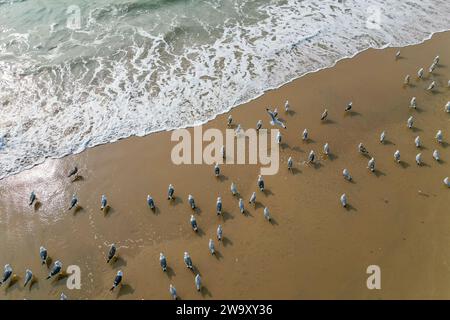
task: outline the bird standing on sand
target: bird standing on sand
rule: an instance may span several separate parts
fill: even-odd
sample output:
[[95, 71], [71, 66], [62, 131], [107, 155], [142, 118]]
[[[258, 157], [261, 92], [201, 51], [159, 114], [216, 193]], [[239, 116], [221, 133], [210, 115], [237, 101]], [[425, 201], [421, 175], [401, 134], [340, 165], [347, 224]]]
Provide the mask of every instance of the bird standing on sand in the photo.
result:
[[70, 204], [69, 209], [67, 210], [71, 210], [73, 208], [77, 206], [78, 200], [77, 196], [74, 194], [73, 194]]
[[209, 241], [208, 245], [210, 253], [213, 255], [215, 254], [215, 248], [214, 243], [212, 239], [209, 239]]
[[174, 188], [172, 184], [169, 184], [168, 191], [168, 198], [166, 199], [171, 200], [173, 199], [174, 192]]
[[400, 163], [400, 151], [398, 150], [396, 150], [394, 154], [394, 158], [396, 162]]
[[253, 192], [249, 200], [249, 204], [255, 204], [256, 202], [256, 192]]
[[349, 102], [346, 107], [345, 110], [347, 112], [351, 110], [352, 108], [352, 102]]
[[436, 85], [436, 83], [437, 82], [433, 81], [431, 83], [427, 88], [428, 91], [430, 91], [434, 89]]
[[269, 210], [267, 207], [265, 207], [263, 212], [264, 216], [265, 219], [269, 221], [271, 221], [271, 218]]
[[308, 132], [306, 128], [305, 128], [302, 134], [302, 140], [306, 141], [308, 138]]
[[284, 106], [285, 108], [285, 112], [289, 112], [290, 107], [289, 102], [287, 99]]
[[424, 74], [424, 69], [422, 68], [418, 70], [417, 75], [419, 79], [422, 79]]
[[194, 231], [197, 232], [198, 230], [198, 228], [196, 220], [193, 214], [192, 216], [191, 214], [190, 223]]
[[325, 109], [322, 114], [321, 117], [321, 119], [322, 121], [326, 119], [328, 115], [328, 111], [329, 110]]
[[410, 102], [410, 108], [412, 108], [416, 109], [417, 105], [416, 104], [416, 97], [412, 97], [412, 98]]
[[238, 124], [235, 130], [235, 135], [236, 137], [240, 137], [241, 135], [242, 128], [240, 124]]
[[[450, 101], [448, 101], [444, 108], [445, 112], [450, 113]], [[449, 83], [450, 85], [450, 82]]]
[[347, 197], [345, 193], [341, 195], [340, 200], [341, 203], [343, 207], [347, 207]]
[[153, 198], [149, 195], [147, 195], [147, 203], [148, 205], [152, 210], [155, 209], [155, 204]]
[[412, 116], [410, 116], [407, 121], [407, 126], [410, 130], [413, 126], [414, 120]]
[[419, 148], [421, 147], [421, 143], [420, 138], [421, 137], [417, 136], [414, 141], [416, 147]]
[[112, 243], [108, 252], [107, 257], [107, 263], [109, 263], [115, 255], [116, 253], [116, 247], [114, 243]]
[[409, 74], [405, 76], [404, 80], [404, 84], [407, 85], [409, 84], [410, 80], [410, 75]]
[[198, 273], [195, 277], [195, 283], [197, 291], [200, 291], [201, 289], [201, 278], [199, 274]]
[[449, 177], [445, 177], [447, 178], [443, 178], [445, 179], [443, 180], [444, 184], [448, 187], [450, 187], [450, 182]]
[[25, 275], [25, 279], [24, 282], [23, 287], [27, 287], [26, 286], [31, 280], [33, 276], [33, 274], [31, 270], [30, 269], [26, 269]]
[[327, 143], [325, 143], [323, 147], [323, 151], [325, 155], [329, 155], [330, 151], [329, 144]]
[[284, 128], [285, 129], [287, 129], [286, 125], [280, 120], [277, 117], [277, 112], [274, 112], [272, 111], [268, 108], [266, 108], [267, 113], [270, 115], [271, 119], [270, 123], [272, 126], [277, 125], [278, 125]]
[[190, 205], [191, 209], [193, 209], [193, 211], [196, 207], [194, 198], [190, 193], [188, 196], [188, 202]]
[[258, 178], [257, 184], [260, 190], [260, 191], [264, 191], [265, 185], [262, 175], [259, 175]]
[[217, 178], [220, 174], [220, 168], [218, 164], [216, 163], [214, 167], [214, 173]]
[[276, 136], [276, 140], [277, 144], [280, 144], [282, 139], [282, 136], [280, 132], [278, 132]]
[[289, 157], [287, 162], [287, 166], [288, 170], [292, 170], [293, 165], [293, 161], [292, 157]]
[[113, 286], [110, 289], [110, 291], [113, 291], [122, 281], [123, 277], [123, 273], [120, 269], [117, 273], [113, 282]]
[[105, 195], [102, 195], [101, 198], [101, 208], [99, 209], [104, 210], [106, 208], [107, 204], [107, 199]]
[[353, 180], [352, 179], [351, 175], [349, 173], [348, 169], [344, 168], [342, 173], [345, 179], [349, 181]]
[[167, 260], [163, 253], [161, 251], [160, 255], [160, 259], [159, 257], [160, 263], [160, 265], [164, 273], [167, 269]]
[[373, 157], [368, 161], [368, 169], [372, 172], [376, 171], [375, 170], [375, 161]]
[[368, 154], [368, 151], [367, 150], [362, 143], [359, 143], [358, 147], [358, 151], [363, 154]]
[[54, 264], [49, 274], [46, 279], [50, 279], [52, 277], [60, 273], [62, 269], [62, 264], [58, 259]]
[[438, 64], [439, 62], [439, 60], [440, 58], [438, 54], [434, 59], [433, 62], [434, 64]]
[[437, 161], [439, 162], [440, 160], [440, 154], [438, 150], [434, 150], [432, 154], [433, 158]]
[[231, 113], [228, 117], [227, 121], [227, 125], [229, 128], [232, 124], [233, 119]]
[[256, 130], [259, 131], [262, 127], [262, 120], [258, 120], [257, 124], [256, 125]]
[[380, 143], [384, 143], [386, 135], [386, 133], [384, 130], [380, 135]]
[[437, 65], [437, 64], [433, 62], [429, 68], [429, 73], [432, 73], [436, 67]]
[[232, 181], [230, 188], [231, 192], [233, 195], [233, 196], [237, 195], [238, 191], [237, 190], [236, 184], [233, 182]]
[[308, 156], [308, 160], [307, 163], [314, 163], [315, 159], [315, 154], [313, 150], [311, 150]]
[[221, 225], [219, 225], [217, 229], [217, 233], [216, 231], [218, 241], [221, 241], [222, 239], [223, 230]]
[[220, 215], [222, 212], [222, 202], [221, 197], [219, 197], [217, 198], [216, 207], [216, 211], [217, 215]]
[[244, 202], [242, 198], [240, 198], [239, 201], [239, 208], [241, 213], [243, 214], [245, 210], [244, 207]]
[[186, 267], [190, 269], [193, 269], [193, 265], [192, 260], [188, 252], [184, 252], [184, 259], [183, 257]]
[[34, 191], [32, 191], [30, 195], [29, 202], [29, 206], [31, 206], [36, 199], [36, 195]]
[[176, 300], [177, 300], [177, 295], [176, 288], [171, 284], [170, 283], [169, 290], [170, 294], [173, 299]]
[[418, 153], [415, 158], [416, 162], [417, 165], [421, 165], [422, 164], [421, 153]]
[[435, 137], [438, 142], [438, 143], [442, 143], [443, 141], [443, 135], [441, 130], [438, 130]]
[[67, 177], [69, 178], [73, 176], [75, 176], [76, 178], [78, 171], [78, 167], [76, 166], [69, 172]]
[[399, 51], [397, 51], [395, 57], [396, 61], [400, 56], [401, 52]]
[[47, 256], [48, 258], [47, 249], [45, 247], [41, 246], [39, 250], [39, 253], [42, 264], [46, 264], [47, 262]]
[[12, 276], [13, 272], [13, 270], [10, 264], [6, 264], [4, 267], [4, 270], [2, 280], [0, 282], [0, 286], [4, 283]]
[[66, 295], [63, 293], [61, 293], [60, 298], [60, 300], [67, 300], [68, 299]]

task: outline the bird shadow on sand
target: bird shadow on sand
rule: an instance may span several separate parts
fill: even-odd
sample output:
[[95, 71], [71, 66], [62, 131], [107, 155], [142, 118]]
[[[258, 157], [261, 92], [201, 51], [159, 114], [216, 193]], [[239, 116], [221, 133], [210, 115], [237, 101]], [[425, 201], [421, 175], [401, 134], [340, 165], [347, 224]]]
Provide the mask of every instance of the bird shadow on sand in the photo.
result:
[[368, 159], [372, 158], [370, 154], [368, 153], [361, 153], [361, 155], [367, 159]]
[[201, 215], [202, 211], [200, 207], [196, 206], [195, 209], [192, 210], [194, 214], [199, 215]]
[[294, 150], [293, 151], [301, 153], [303, 153], [306, 151], [300, 150], [302, 149], [298, 146], [296, 146], [290, 149]]
[[218, 260], [222, 259], [223, 257], [223, 256], [220, 252], [220, 251], [215, 250], [215, 252], [213, 256]]
[[402, 160], [399, 162], [399, 165], [404, 169], [408, 168], [410, 165], [406, 162]]
[[167, 266], [165, 273], [166, 273], [168, 278], [171, 279], [176, 275], [175, 271], [169, 266]]
[[224, 181], [228, 180], [228, 177], [222, 174], [218, 174], [220, 175], [216, 177], [220, 182], [224, 182]]
[[285, 115], [292, 116], [293, 116], [297, 113], [293, 110], [289, 110], [285, 112], [287, 114]]
[[233, 244], [233, 243], [228, 237], [224, 237], [222, 238], [222, 242], [225, 248], [227, 246], [232, 246]]
[[254, 209], [256, 210], [260, 208], [264, 208], [264, 206], [261, 202], [257, 201], [255, 201]]
[[272, 217], [271, 216], [269, 223], [273, 226], [278, 226], [279, 225], [277, 221], [277, 220]]
[[5, 288], [5, 293], [7, 293], [12, 290], [20, 288], [19, 287], [19, 283], [20, 277], [16, 275], [14, 275], [7, 284]]
[[57, 275], [51, 279], [47, 279], [50, 280], [52, 285], [56, 285], [58, 286], [62, 285], [66, 285], [66, 281], [65, 280], [67, 279], [68, 275], [66, 272], [61, 272], [61, 273]]
[[244, 210], [242, 214], [243, 216], [248, 217], [253, 217], [253, 216], [249, 210], [245, 209]]
[[221, 215], [224, 222], [228, 220], [230, 220], [234, 219], [234, 216], [232, 215], [227, 211], [222, 211], [222, 214]]
[[362, 116], [362, 114], [358, 112], [354, 111], [349, 111], [345, 113], [344, 116], [353, 117], [358, 116]]
[[152, 209], [150, 209], [151, 211], [154, 215], [158, 215], [161, 214], [161, 209], [160, 211], [159, 207], [156, 206]]
[[326, 125], [336, 124], [336, 122], [334, 120], [330, 119], [326, 119], [320, 122], [323, 124]]
[[170, 201], [170, 205], [175, 206], [179, 204], [183, 203], [183, 200], [179, 197], [175, 196], [171, 199], [173, 200], [168, 200]]
[[280, 148], [283, 150], [290, 147], [289, 146], [287, 143], [286, 143], [280, 143]]
[[203, 237], [205, 234], [205, 232], [199, 227], [197, 227], [197, 229], [196, 233], [199, 237]]
[[417, 127], [413, 126], [410, 130], [415, 133], [418, 132], [422, 132], [423, 130]]
[[47, 256], [46, 263], [45, 261], [44, 266], [45, 264], [48, 270], [52, 264], [53, 260], [50, 256]]
[[396, 144], [391, 141], [387, 139], [385, 139], [383, 143], [385, 145], [394, 145]]
[[81, 212], [85, 210], [84, 209], [82, 206], [77, 206], [74, 208], [73, 215], [76, 215]]
[[265, 188], [262, 192], [266, 197], [274, 195], [274, 193], [269, 189]]
[[383, 172], [377, 169], [375, 169], [373, 173], [376, 177], [386, 176], [387, 175]]
[[127, 266], [127, 262], [124, 258], [119, 255], [116, 255], [110, 262], [110, 264], [112, 268], [120, 268], [122, 267]]
[[323, 165], [319, 162], [315, 162], [308, 164], [315, 169], [320, 169]]
[[290, 171], [292, 175], [296, 175], [301, 173], [301, 171], [297, 168], [294, 167], [289, 170]]
[[202, 286], [200, 289], [200, 293], [202, 296], [203, 297], [212, 297], [212, 296], [211, 292], [206, 288], [208, 287]]
[[347, 204], [346, 207], [343, 208], [345, 209], [349, 212], [354, 211], [358, 211], [355, 207], [350, 204]]
[[73, 183], [73, 182], [84, 181], [84, 177], [82, 175], [78, 175], [70, 181]]
[[446, 142], [444, 141], [441, 143], [439, 144], [443, 147], [441, 148], [446, 148], [450, 145]]
[[330, 159], [328, 160], [333, 161], [337, 159], [338, 157], [338, 156], [332, 153], [328, 153], [330, 154], [324, 156], [325, 159]]
[[135, 290], [134, 289], [131, 285], [127, 284], [122, 284], [119, 289], [117, 295], [118, 298], [125, 295], [133, 294]]
[[110, 212], [112, 213], [114, 211], [112, 207], [110, 205], [106, 205], [105, 209], [104, 207], [103, 210], [102, 209], [104, 216], [107, 216]]
[[36, 201], [34, 204], [34, 211], [38, 211], [42, 206], [42, 203], [40, 201]]
[[30, 284], [28, 288], [29, 292], [30, 291], [33, 289], [34, 289], [38, 290], [39, 288], [39, 280], [35, 277], [33, 276], [32, 280], [30, 280]]
[[425, 110], [419, 107], [415, 107], [417, 108], [414, 108], [416, 112], [420, 114], [424, 112]]
[[314, 144], [316, 141], [310, 138], [306, 138], [308, 139], [303, 140], [302, 139], [303, 143], [308, 144]]
[[417, 166], [421, 167], [432, 167], [427, 163], [422, 161], [420, 165]]

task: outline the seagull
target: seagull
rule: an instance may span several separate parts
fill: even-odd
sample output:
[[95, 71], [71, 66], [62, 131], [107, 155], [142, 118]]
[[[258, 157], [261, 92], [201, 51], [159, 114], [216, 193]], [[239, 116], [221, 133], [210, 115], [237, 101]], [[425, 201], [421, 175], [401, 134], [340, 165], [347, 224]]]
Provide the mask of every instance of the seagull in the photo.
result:
[[30, 195], [29, 202], [29, 206], [31, 206], [36, 199], [36, 195], [34, 191], [32, 191]]
[[421, 153], [418, 153], [415, 158], [417, 165], [421, 165], [422, 163], [421, 157]]
[[407, 85], [409, 84], [410, 79], [410, 75], [409, 74], [407, 75], [406, 76], [404, 80], [404, 84]]
[[444, 184], [448, 187], [450, 187], [450, 184], [449, 177], [445, 177], [447, 178], [444, 178], [443, 183], [444, 181]]
[[237, 195], [238, 191], [237, 193], [237, 188], [235, 183], [233, 182], [232, 181], [230, 188], [231, 192], [233, 195], [233, 196]]
[[8, 280], [11, 276], [13, 272], [13, 270], [10, 264], [6, 264], [4, 267], [4, 271], [2, 279], [0, 282], [0, 286]]
[[208, 246], [211, 254], [214, 255], [215, 253], [215, 248], [214, 243], [212, 239], [209, 239], [209, 243]]
[[380, 136], [380, 142], [383, 143], [384, 143], [386, 135], [386, 133], [387, 132], [383, 131]]
[[395, 56], [395, 57], [397, 60], [400, 56], [401, 52], [399, 51], [398, 50]]
[[271, 123], [272, 126], [277, 125], [278, 125], [284, 128], [285, 129], [287, 129], [286, 125], [276, 117], [277, 115], [276, 113], [272, 111], [268, 108], [266, 108], [267, 113], [270, 115], [271, 119], [270, 123]]
[[169, 291], [171, 295], [174, 300], [177, 300], [177, 295], [176, 288], [171, 284], [170, 283], [169, 290]]
[[269, 211], [269, 210], [266, 206], [264, 209], [264, 216], [266, 220], [271, 221], [271, 217]]
[[325, 109], [321, 116], [321, 119], [322, 121], [326, 119], [328, 115], [328, 111], [329, 110]]
[[255, 204], [256, 202], [256, 192], [253, 192], [249, 200], [249, 204]]
[[416, 97], [412, 97], [412, 98], [410, 102], [410, 108], [412, 108], [416, 109], [417, 105], [416, 104]]
[[216, 205], [216, 209], [217, 215], [220, 215], [222, 212], [222, 202], [221, 197], [218, 197], [217, 200]]
[[196, 220], [194, 216], [195, 215], [191, 215], [190, 222], [192, 227], [195, 232], [199, 231], [198, 230], [198, 228]]
[[308, 157], [308, 161], [306, 162], [310, 163], [314, 163], [315, 158], [315, 154], [313, 150], [311, 150]]
[[422, 67], [417, 73], [419, 79], [423, 78], [424, 73], [424, 69]]
[[26, 269], [25, 276], [24, 285], [22, 286], [26, 287], [26, 286], [31, 280], [33, 276], [33, 274], [31, 270], [30, 269]]
[[450, 81], [449, 79], [447, 86], [450, 87]]
[[172, 184], [169, 184], [168, 191], [168, 198], [166, 199], [171, 200], [173, 199], [174, 192], [174, 188]]
[[70, 206], [68, 210], [70, 210], [76, 206], [77, 206], [78, 200], [75, 194], [73, 194], [71, 201]]
[[374, 158], [371, 158], [368, 163], [368, 170], [369, 168], [371, 172], [374, 172], [375, 170], [375, 162]]
[[260, 190], [260, 191], [264, 191], [264, 181], [262, 176], [260, 175], [259, 174], [257, 184]]
[[281, 143], [282, 137], [281, 133], [279, 132], [278, 132], [276, 137], [276, 141], [279, 145]]
[[302, 140], [307, 140], [308, 138], [308, 133], [307, 129], [304, 129], [303, 133], [302, 134]]
[[342, 173], [345, 179], [349, 181], [353, 180], [352, 179], [351, 175], [349, 173], [348, 169], [343, 169], [343, 172]]
[[112, 244], [111, 244], [107, 257], [107, 262], [108, 264], [115, 255], [116, 253], [116, 247], [114, 243]]
[[161, 251], [160, 256], [160, 265], [164, 273], [167, 269], [167, 260], [163, 253]]
[[102, 195], [101, 198], [101, 208], [99, 209], [104, 210], [106, 208], [107, 204], [107, 199], [105, 195]]
[[123, 276], [123, 272], [120, 270], [119, 270], [116, 275], [114, 280], [113, 285], [110, 290], [111, 291], [112, 291], [121, 283]]
[[188, 197], [188, 202], [193, 210], [196, 208], [195, 201], [192, 195], [189, 194]]
[[439, 59], [440, 59], [439, 55], [438, 55], [434, 58], [433, 63], [438, 64], [439, 63]]
[[222, 227], [220, 224], [217, 229], [217, 235], [218, 241], [221, 241], [222, 239], [222, 234], [223, 232]]
[[285, 112], [289, 112], [290, 104], [289, 106], [289, 102], [287, 99], [284, 106], [285, 108]]
[[293, 162], [292, 157], [289, 157], [287, 163], [288, 170], [291, 170], [293, 166]]
[[195, 283], [197, 291], [200, 291], [201, 289], [201, 278], [199, 274], [198, 273], [195, 277]]
[[398, 150], [396, 150], [395, 154], [394, 152], [394, 156], [395, 162], [396, 160], [399, 164], [400, 162], [400, 151]]
[[225, 147], [226, 146], [222, 145], [221, 150], [221, 154], [223, 159], [226, 159], [226, 152]]
[[421, 137], [417, 136], [414, 141], [416, 147], [419, 148], [421, 147], [421, 143], [420, 138]]
[[358, 148], [359, 152], [363, 154], [368, 154], [368, 151], [367, 150], [362, 143], [359, 143]]
[[70, 172], [69, 172], [67, 177], [71, 177], [77, 175], [78, 171], [78, 169], [76, 165]]
[[155, 209], [155, 204], [153, 198], [149, 195], [147, 195], [147, 203], [148, 205], [152, 210]]
[[244, 202], [242, 198], [240, 198], [239, 201], [239, 208], [241, 213], [244, 213]]
[[434, 150], [432, 155], [435, 160], [439, 162], [440, 160], [440, 154], [438, 150]]
[[343, 207], [347, 207], [347, 197], [345, 193], [341, 195], [340, 200]]
[[228, 117], [227, 121], [227, 125], [229, 128], [232, 124], [233, 119], [231, 113]]
[[63, 293], [61, 293], [60, 298], [60, 300], [67, 300], [67, 296]]
[[352, 102], [349, 102], [345, 109], [346, 112], [350, 111], [352, 108]]
[[410, 128], [411, 129], [413, 127], [413, 123], [414, 121], [412, 116], [410, 116], [407, 121], [407, 125], [409, 129]]
[[429, 68], [429, 73], [432, 73], [437, 65], [437, 64], [433, 62]]
[[437, 139], [438, 143], [442, 143], [443, 141], [443, 135], [441, 130], [438, 130], [435, 137]]
[[184, 252], [184, 261], [187, 268], [192, 269], [193, 269], [192, 259], [191, 258], [188, 252]]
[[239, 137], [241, 134], [242, 128], [240, 124], [238, 124], [235, 130], [235, 136]]
[[47, 253], [47, 249], [45, 247], [41, 246], [39, 250], [39, 253], [42, 264], [46, 264], [48, 255]]
[[326, 143], [325, 144], [323, 147], [323, 151], [325, 155], [329, 155], [330, 151], [329, 145], [330, 144]]
[[49, 274], [46, 279], [50, 279], [52, 277], [56, 275], [61, 272], [62, 267], [62, 263], [58, 260], [56, 261], [55, 261], [54, 265], [51, 270]]
[[[444, 108], [445, 112], [450, 113], [450, 101], [448, 101]], [[450, 85], [450, 82], [449, 83]]]
[[428, 86], [427, 90], [430, 91], [434, 89], [436, 85], [435, 81], [432, 81], [430, 85]]
[[218, 177], [220, 174], [220, 168], [218, 164], [216, 163], [214, 167], [214, 172], [216, 177]]
[[258, 120], [257, 124], [256, 125], [256, 130], [259, 131], [262, 127], [262, 120]]

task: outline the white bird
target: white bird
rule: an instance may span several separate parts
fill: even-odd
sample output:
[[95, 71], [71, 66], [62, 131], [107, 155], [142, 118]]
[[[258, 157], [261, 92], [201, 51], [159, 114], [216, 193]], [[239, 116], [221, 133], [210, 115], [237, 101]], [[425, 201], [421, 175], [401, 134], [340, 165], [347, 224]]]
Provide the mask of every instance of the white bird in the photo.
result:
[[303, 140], [307, 140], [308, 138], [308, 133], [307, 129], [304, 129], [303, 133], [302, 134], [302, 138]]
[[29, 205], [31, 206], [36, 199], [36, 195], [34, 191], [32, 191], [29, 198]]
[[215, 253], [215, 248], [214, 243], [212, 239], [209, 239], [209, 243], [208, 246], [211, 254], [214, 255]]
[[104, 210], [106, 208], [107, 204], [107, 199], [105, 195], [102, 195], [101, 198], [101, 208], [99, 209]]
[[251, 204], [255, 204], [256, 202], [256, 192], [253, 192], [249, 200], [250, 205]]
[[217, 229], [217, 235], [218, 241], [221, 241], [222, 239], [223, 230], [221, 225], [219, 225]]
[[63, 293], [61, 293], [60, 298], [60, 300], [67, 300], [68, 299], [66, 295]]
[[383, 143], [384, 143], [386, 135], [386, 133], [387, 132], [383, 131], [380, 136], [380, 142]]
[[400, 162], [400, 151], [398, 150], [396, 150], [394, 154], [394, 155], [395, 162], [396, 160], [399, 164]]
[[115, 255], [116, 253], [117, 248], [116, 250], [116, 245], [113, 243], [112, 243], [108, 252], [107, 257], [107, 262], [108, 264]]
[[399, 51], [397, 51], [395, 57], [397, 60], [400, 56], [401, 52]]
[[344, 168], [342, 173], [345, 179], [349, 181], [353, 180], [352, 179], [351, 175], [349, 173], [348, 169]]
[[225, 159], [226, 157], [226, 153], [225, 146], [222, 146], [221, 148], [221, 152], [220, 150], [222, 158]]
[[432, 73], [437, 65], [434, 61], [429, 68], [429, 73]]
[[276, 138], [277, 143], [280, 144], [282, 139], [282, 136], [280, 132], [278, 132]]
[[6, 264], [4, 267], [4, 270], [2, 278], [0, 281], [0, 286], [4, 283], [12, 276], [13, 272], [13, 270], [10, 264]]
[[264, 216], [266, 220], [271, 221], [271, 217], [269, 211], [267, 207], [265, 207], [264, 210]]
[[409, 84], [410, 79], [410, 75], [408, 75], [410, 74], [406, 75], [404, 79], [404, 83], [405, 85]]
[[161, 251], [160, 256], [160, 264], [163, 271], [164, 273], [167, 269], [167, 260], [164, 254]]
[[421, 165], [422, 164], [421, 153], [418, 153], [415, 158], [417, 165]]
[[256, 125], [256, 130], [259, 131], [262, 127], [262, 120], [258, 120], [257, 124]]
[[414, 141], [416, 147], [419, 148], [421, 147], [421, 143], [420, 138], [421, 137], [417, 136]]
[[428, 86], [427, 90], [431, 91], [432, 90], [434, 89], [436, 85], [435, 81], [432, 81], [430, 85]]
[[445, 177], [447, 178], [444, 178], [443, 183], [444, 181], [444, 184], [448, 187], [450, 187], [450, 184], [449, 177]]
[[273, 111], [272, 111], [268, 108], [266, 108], [267, 113], [270, 115], [271, 119], [270, 123], [272, 126], [277, 125], [278, 125], [284, 128], [285, 129], [287, 129], [286, 125], [280, 120], [277, 117], [277, 112]]
[[232, 181], [230, 189], [232, 193], [234, 196], [237, 195], [238, 191], [237, 190], [236, 184], [233, 182]]
[[260, 175], [259, 174], [257, 184], [260, 190], [260, 191], [264, 191], [265, 184], [262, 176]]
[[449, 79], [447, 86], [448, 87], [450, 87], [450, 81]]
[[328, 115], [328, 111], [329, 110], [325, 109], [322, 114], [321, 117], [321, 119], [322, 121], [326, 119]]
[[231, 113], [228, 117], [227, 122], [227, 126], [230, 127], [232, 123], [233, 119]]
[[434, 150], [432, 155], [435, 160], [439, 162], [440, 160], [440, 154], [438, 150]]
[[424, 74], [424, 69], [422, 68], [420, 69], [419, 69], [417, 73], [419, 79], [420, 77], [420, 80], [423, 76]]
[[244, 208], [244, 202], [242, 198], [240, 198], [239, 201], [239, 208], [241, 213], [244, 213], [245, 209]]
[[438, 130], [435, 137], [439, 143], [442, 143], [443, 141], [443, 135], [441, 130]]
[[285, 112], [289, 112], [290, 105], [289, 104], [288, 100], [286, 100], [284, 107], [285, 105]]
[[55, 261], [55, 262], [46, 279], [50, 279], [52, 277], [56, 275], [61, 271], [62, 267], [62, 263], [59, 260]]
[[368, 152], [364, 145], [361, 143], [359, 143], [358, 147], [358, 151], [363, 154], [368, 154]]
[[239, 137], [241, 134], [242, 128], [240, 124], [238, 124], [235, 130], [235, 136]]
[[197, 291], [200, 291], [201, 289], [201, 278], [199, 274], [198, 273], [195, 277], [195, 283]]
[[327, 143], [325, 143], [323, 147], [323, 151], [325, 155], [329, 155], [330, 151], [329, 144]]
[[368, 169], [370, 169], [370, 171], [374, 172], [375, 170], [375, 162], [374, 158], [371, 158], [368, 162]]
[[346, 112], [350, 111], [352, 108], [352, 102], [349, 102], [345, 109]]
[[76, 207], [78, 202], [78, 199], [76, 195], [77, 194], [73, 194], [70, 204], [69, 209], [70, 210], [75, 207]]
[[47, 259], [48, 255], [47, 250], [45, 247], [41, 246], [39, 250], [39, 253], [41, 261], [42, 264], [46, 264], [47, 263]]
[[147, 197], [147, 203], [148, 205], [152, 210], [155, 209], [155, 204], [153, 199], [149, 194]]
[[217, 178], [220, 174], [220, 169], [219, 164], [216, 163], [214, 167], [214, 173]]
[[174, 188], [172, 184], [169, 184], [168, 191], [168, 200], [172, 200], [173, 198], [174, 192]]
[[177, 295], [176, 288], [171, 284], [170, 283], [169, 290], [170, 294], [173, 299], [176, 300], [177, 300]]
[[194, 197], [190, 194], [188, 196], [188, 202], [193, 210], [196, 208]]
[[315, 158], [315, 154], [313, 150], [311, 150], [308, 157], [308, 163], [314, 163]]
[[192, 260], [188, 252], [184, 252], [184, 257], [183, 257], [186, 267], [190, 269], [194, 269], [193, 268]]
[[439, 59], [440, 59], [439, 55], [438, 55], [434, 58], [433, 63], [438, 64], [439, 63]]
[[407, 127], [411, 129], [413, 126], [414, 120], [412, 116], [410, 116], [407, 121]]
[[198, 228], [196, 220], [194, 216], [195, 215], [191, 215], [190, 220], [191, 225], [195, 233], [196, 232], [198, 231]]
[[287, 163], [288, 170], [291, 170], [293, 166], [293, 162], [292, 157], [289, 157]]
[[445, 112], [450, 113], [450, 101], [448, 101], [444, 108]]
[[217, 215], [220, 215], [222, 212], [222, 202], [221, 197], [219, 197], [217, 198], [216, 207], [216, 211]]
[[346, 207], [347, 205], [347, 197], [345, 193], [341, 195], [340, 200], [343, 207]]
[[416, 97], [412, 97], [411, 101], [410, 102], [410, 108], [414, 108], [415, 109], [417, 107], [416, 102]]

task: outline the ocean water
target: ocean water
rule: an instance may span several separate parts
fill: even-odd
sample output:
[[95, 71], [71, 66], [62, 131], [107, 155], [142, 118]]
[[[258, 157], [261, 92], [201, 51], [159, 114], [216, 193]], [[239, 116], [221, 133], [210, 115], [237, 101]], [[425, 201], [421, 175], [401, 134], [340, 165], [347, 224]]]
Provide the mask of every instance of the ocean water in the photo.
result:
[[401, 46], [421, 42], [435, 32], [450, 29], [450, 0], [222, 0], [0, 0], [0, 178], [33, 166], [48, 157], [61, 157], [100, 144], [111, 142], [133, 135], [141, 136], [157, 131], [189, 126], [207, 121], [237, 105], [309, 72], [333, 65], [337, 60], [351, 56], [370, 47]]

